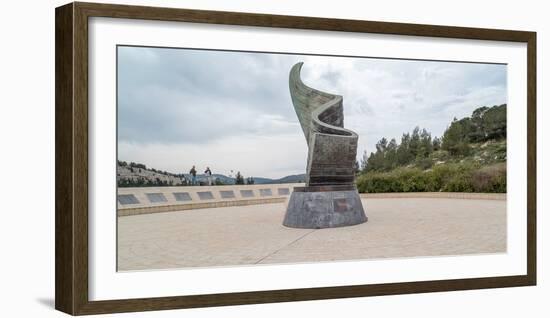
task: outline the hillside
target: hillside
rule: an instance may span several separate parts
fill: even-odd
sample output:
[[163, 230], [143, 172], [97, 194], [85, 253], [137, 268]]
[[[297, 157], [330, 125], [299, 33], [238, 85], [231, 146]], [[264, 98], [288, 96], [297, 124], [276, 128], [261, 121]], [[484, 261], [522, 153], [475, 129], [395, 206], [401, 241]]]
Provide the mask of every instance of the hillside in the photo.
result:
[[435, 151], [430, 155], [430, 159], [433, 161], [434, 165], [448, 163], [456, 163], [463, 162], [477, 163], [483, 165], [488, 165], [501, 162], [506, 162], [506, 152], [507, 148], [505, 138], [500, 140], [491, 140], [480, 143], [470, 143], [470, 153], [464, 156], [452, 156], [448, 151], [442, 150]]
[[164, 171], [160, 171], [155, 169], [148, 169], [145, 165], [137, 163], [127, 163], [123, 161], [118, 161], [117, 168], [117, 182], [119, 187], [130, 187], [153, 186], [171, 186], [182, 185], [182, 180], [178, 175]]
[[425, 129], [415, 128], [412, 133], [404, 133], [399, 144], [395, 139], [388, 141], [385, 137], [377, 143], [375, 152], [371, 152], [369, 156], [365, 153], [361, 165], [361, 169], [357, 179], [357, 185], [360, 192], [416, 192], [421, 191], [478, 192], [506, 192], [506, 104], [495, 106], [478, 108], [469, 116], [459, 120], [455, 118], [449, 125], [441, 138], [431, 136]]

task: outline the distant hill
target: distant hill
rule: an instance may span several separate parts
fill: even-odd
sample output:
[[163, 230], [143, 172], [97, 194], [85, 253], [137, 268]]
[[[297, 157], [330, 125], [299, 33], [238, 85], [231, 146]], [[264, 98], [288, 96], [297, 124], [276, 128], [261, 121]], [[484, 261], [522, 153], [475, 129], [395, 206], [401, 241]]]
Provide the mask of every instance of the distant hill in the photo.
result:
[[221, 181], [222, 183], [227, 184], [233, 184], [235, 183], [235, 179], [231, 177], [226, 176], [221, 174], [213, 174], [212, 177]]
[[253, 177], [254, 183], [257, 184], [269, 184], [273, 182], [274, 180], [269, 178], [259, 177]]
[[282, 178], [276, 179], [262, 178], [258, 177], [254, 177], [254, 180], [256, 184], [272, 184], [293, 183], [301, 183], [305, 182], [305, 179], [306, 175], [304, 174], [299, 174], [297, 175], [292, 175], [286, 176]]
[[[137, 187], [160, 186], [177, 186], [188, 185], [192, 178], [190, 174], [184, 173], [177, 174], [159, 170], [147, 166], [143, 164], [131, 162], [118, 161], [117, 168], [117, 182], [119, 187]], [[268, 184], [295, 183], [304, 182], [305, 178], [305, 173], [298, 175], [291, 175], [276, 179], [260, 177], [252, 177], [255, 184]], [[216, 184], [220, 185], [227, 184], [235, 184], [235, 178], [220, 174], [213, 174], [212, 177]], [[196, 179], [199, 184], [207, 184], [207, 179], [204, 174], [197, 174]]]

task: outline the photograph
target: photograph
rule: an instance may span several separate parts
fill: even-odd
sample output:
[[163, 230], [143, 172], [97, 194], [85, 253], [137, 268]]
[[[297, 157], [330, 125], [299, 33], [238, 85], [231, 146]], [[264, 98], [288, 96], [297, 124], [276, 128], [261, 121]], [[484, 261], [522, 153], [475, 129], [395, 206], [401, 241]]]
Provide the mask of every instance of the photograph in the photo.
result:
[[[472, 11], [466, 6], [462, 9], [410, 8], [388, 5], [395, 17], [353, 9], [346, 14], [309, 5], [302, 10], [279, 11], [249, 4], [239, 7], [213, 5], [162, 7], [152, 5], [76, 2], [55, 7], [55, 63], [39, 63], [55, 72], [55, 140], [55, 184], [44, 188], [55, 194], [55, 228], [49, 227], [56, 243], [40, 249], [55, 259], [47, 286], [56, 287], [52, 307], [71, 316], [180, 309], [207, 310], [232, 310], [244, 305], [290, 308], [311, 306], [305, 312], [339, 313], [368, 304], [370, 312], [396, 316], [432, 308], [436, 316], [452, 307], [458, 316], [472, 315], [477, 306], [456, 306], [457, 297], [471, 297], [490, 312], [515, 313], [533, 305], [517, 306], [515, 299], [539, 299], [537, 265], [537, 217], [540, 183], [540, 116], [537, 106], [537, 53], [540, 49], [540, 26], [516, 6], [507, 20], [493, 17], [494, 5]], [[410, 19], [410, 13], [437, 12], [437, 18]], [[317, 309], [336, 300], [344, 307], [333, 312]], [[48, 117], [25, 113], [27, 119], [42, 121]], [[21, 213], [27, 225], [14, 229], [28, 229], [28, 212]], [[24, 158], [35, 160], [36, 148]], [[27, 131], [31, 139], [43, 136]], [[434, 299], [444, 294], [450, 300]]]
[[145, 271], [215, 267], [230, 267], [489, 254], [507, 253], [507, 114], [508, 92], [506, 63], [386, 58], [382, 56], [353, 56], [220, 50], [193, 48], [116, 45], [116, 141], [117, 271]]

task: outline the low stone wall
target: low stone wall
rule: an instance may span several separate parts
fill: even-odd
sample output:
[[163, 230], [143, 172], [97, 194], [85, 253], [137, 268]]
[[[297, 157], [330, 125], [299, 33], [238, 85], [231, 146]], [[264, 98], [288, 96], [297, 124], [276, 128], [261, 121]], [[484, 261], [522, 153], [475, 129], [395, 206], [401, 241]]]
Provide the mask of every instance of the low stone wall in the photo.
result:
[[[209, 186], [187, 186], [122, 188], [118, 188], [117, 215], [122, 216], [197, 209], [277, 203], [285, 202], [296, 187], [303, 187], [304, 183], [295, 183], [291, 184], [243, 185]], [[506, 200], [506, 193], [464, 193], [442, 192], [412, 192], [408, 193], [361, 193], [359, 197], [368, 199], [385, 198], [438, 198], [461, 199], [496, 200]]]
[[368, 198], [372, 199], [381, 198], [436, 198], [459, 199], [464, 199], [493, 200], [506, 200], [506, 193], [469, 193], [447, 192], [402, 192], [400, 193], [361, 193], [360, 196], [362, 198]]
[[292, 184], [243, 185], [205, 186], [148, 187], [126, 188], [118, 188], [117, 203], [118, 210], [116, 215], [121, 216], [195, 209], [274, 203], [284, 202], [290, 195], [295, 187], [303, 186], [305, 184], [299, 183]]
[[188, 210], [210, 208], [214, 208], [236, 206], [256, 205], [260, 204], [279, 203], [285, 202], [287, 198], [271, 198], [267, 199], [239, 200], [230, 201], [195, 203], [186, 204], [164, 205], [152, 206], [136, 208], [131, 208], [119, 209], [117, 215], [120, 216], [126, 216], [144, 214], [166, 212]]

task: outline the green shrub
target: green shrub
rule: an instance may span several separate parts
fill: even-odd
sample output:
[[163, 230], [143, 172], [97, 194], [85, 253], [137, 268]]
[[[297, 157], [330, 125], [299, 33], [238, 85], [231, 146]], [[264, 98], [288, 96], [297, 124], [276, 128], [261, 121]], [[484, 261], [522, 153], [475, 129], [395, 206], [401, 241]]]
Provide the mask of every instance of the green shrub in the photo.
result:
[[430, 171], [423, 171], [419, 169], [410, 169], [406, 168], [404, 169], [399, 169], [396, 176], [399, 181], [400, 187], [401, 192], [418, 192], [437, 191], [437, 186], [433, 177], [433, 173]]
[[506, 193], [506, 165], [507, 164], [503, 163], [493, 165], [484, 167], [475, 171], [472, 175], [472, 182], [475, 192], [489, 192]]
[[474, 192], [474, 188], [473, 188], [471, 176], [468, 174], [457, 174], [449, 179], [444, 185], [441, 190], [444, 192]]
[[422, 170], [418, 168], [409, 168], [401, 167], [388, 172], [370, 172], [360, 175], [357, 179], [357, 185], [359, 192], [375, 193], [394, 192], [436, 192], [440, 191], [451, 192], [484, 192], [491, 193], [493, 192], [506, 193], [506, 166], [504, 163], [483, 167], [476, 163], [468, 162], [458, 163], [441, 164], [436, 166], [431, 170]]
[[507, 191], [507, 179], [505, 174], [504, 176], [500, 176], [492, 180], [491, 187], [489, 191], [484, 191], [487, 192], [502, 193], [506, 193]]
[[389, 192], [417, 192], [436, 191], [439, 189], [439, 185], [435, 179], [431, 171], [423, 171], [417, 168], [401, 168], [388, 172], [381, 172], [367, 173], [360, 176], [357, 180], [357, 184], [359, 192], [368, 192], [372, 193]]
[[357, 182], [358, 192], [367, 192], [371, 193], [376, 192], [401, 192], [400, 186], [395, 178], [390, 177], [391, 173], [381, 173], [374, 172], [370, 173], [364, 174], [358, 178]]

